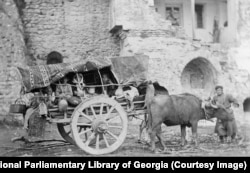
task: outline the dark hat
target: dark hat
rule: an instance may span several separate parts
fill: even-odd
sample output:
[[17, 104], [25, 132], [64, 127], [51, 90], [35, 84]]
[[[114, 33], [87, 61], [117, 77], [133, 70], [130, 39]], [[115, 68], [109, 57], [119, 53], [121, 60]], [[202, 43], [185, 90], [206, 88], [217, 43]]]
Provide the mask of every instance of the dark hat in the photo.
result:
[[215, 88], [215, 90], [220, 89], [218, 88], [223, 89], [223, 86], [219, 85], [218, 84]]

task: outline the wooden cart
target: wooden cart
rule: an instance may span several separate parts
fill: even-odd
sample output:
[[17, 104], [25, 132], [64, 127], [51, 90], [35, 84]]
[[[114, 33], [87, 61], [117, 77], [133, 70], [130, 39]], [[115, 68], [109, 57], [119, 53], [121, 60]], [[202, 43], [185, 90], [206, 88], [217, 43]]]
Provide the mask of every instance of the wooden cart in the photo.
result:
[[[67, 107], [67, 113], [63, 113], [59, 111], [58, 106], [50, 107], [48, 111], [50, 117], [49, 121], [57, 124], [57, 128], [63, 139], [72, 144], [76, 145], [87, 153], [95, 155], [107, 154], [115, 151], [122, 145], [127, 135], [128, 123], [128, 117], [131, 116], [135, 117], [146, 113], [144, 106], [144, 96], [140, 95], [134, 103], [135, 109], [131, 112], [126, 111], [128, 106], [126, 100], [118, 100], [103, 94], [105, 85], [103, 83], [101, 75], [104, 73], [108, 73], [114, 85], [128, 85], [133, 83], [135, 87], [143, 83], [146, 79], [145, 75], [147, 70], [147, 65], [148, 57], [142, 56], [137, 57], [120, 57], [112, 59], [111, 63], [107, 63], [106, 61], [94, 60], [74, 63], [51, 65], [36, 66], [25, 69], [18, 67], [24, 85], [28, 91], [30, 91], [49, 86], [56, 83], [62, 78], [66, 76], [71, 76], [75, 73], [81, 73], [86, 76], [89, 76], [89, 81], [94, 78], [96, 80], [95, 87], [99, 89], [99, 93], [88, 98], [82, 98], [82, 102], [76, 107]], [[121, 80], [117, 80], [119, 76]], [[131, 61], [135, 61], [132, 64]], [[89, 83], [90, 85], [95, 83]]]

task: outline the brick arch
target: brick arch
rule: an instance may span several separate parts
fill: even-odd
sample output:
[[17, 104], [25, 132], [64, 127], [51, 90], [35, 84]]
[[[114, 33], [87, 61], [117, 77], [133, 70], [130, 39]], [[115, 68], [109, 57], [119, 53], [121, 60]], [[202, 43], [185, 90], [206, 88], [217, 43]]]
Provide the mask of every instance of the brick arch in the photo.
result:
[[216, 69], [212, 63], [207, 59], [202, 57], [197, 57], [188, 62], [183, 69], [181, 75], [181, 84], [183, 88], [197, 89], [201, 89], [210, 90], [217, 82], [217, 73]]

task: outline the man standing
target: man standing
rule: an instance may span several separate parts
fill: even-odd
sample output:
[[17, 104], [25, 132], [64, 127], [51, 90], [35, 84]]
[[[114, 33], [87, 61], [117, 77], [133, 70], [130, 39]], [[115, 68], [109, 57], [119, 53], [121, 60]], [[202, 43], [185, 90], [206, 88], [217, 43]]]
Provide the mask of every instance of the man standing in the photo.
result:
[[236, 99], [230, 94], [224, 94], [222, 86], [219, 85], [215, 87], [216, 93], [216, 94], [213, 98], [212, 102], [213, 102], [217, 105], [227, 110], [228, 114], [227, 113], [227, 117], [219, 118], [217, 118], [217, 120], [215, 128], [215, 133], [217, 133], [222, 143], [224, 140], [226, 136], [227, 138], [227, 142], [229, 142], [236, 137], [237, 129], [236, 122], [234, 116], [233, 110], [231, 108], [231, 104], [235, 105], [233, 106], [235, 107], [239, 107], [239, 105]]

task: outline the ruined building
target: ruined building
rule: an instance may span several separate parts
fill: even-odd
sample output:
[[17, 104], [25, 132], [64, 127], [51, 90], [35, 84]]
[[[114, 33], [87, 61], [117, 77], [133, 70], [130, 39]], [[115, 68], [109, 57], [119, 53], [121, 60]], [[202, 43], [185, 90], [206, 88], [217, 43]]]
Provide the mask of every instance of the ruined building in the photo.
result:
[[214, 85], [221, 84], [225, 86], [225, 90], [236, 96], [241, 103], [250, 95], [249, 70], [246, 65], [250, 60], [250, 53], [248, 47], [250, 38], [249, 25], [250, 2], [246, 0], [118, 0], [0, 0], [0, 57], [1, 61], [0, 68], [0, 106], [1, 114], [6, 114], [8, 110], [8, 105], [15, 100], [19, 93], [20, 86], [13, 65], [23, 65], [46, 64], [47, 56], [51, 51], [59, 51], [64, 57], [64, 62], [79, 60], [88, 57], [100, 57], [123, 56], [138, 54], [147, 54], [150, 58], [149, 79], [157, 80], [172, 93], [191, 92], [204, 98], [209, 96], [213, 91]]

